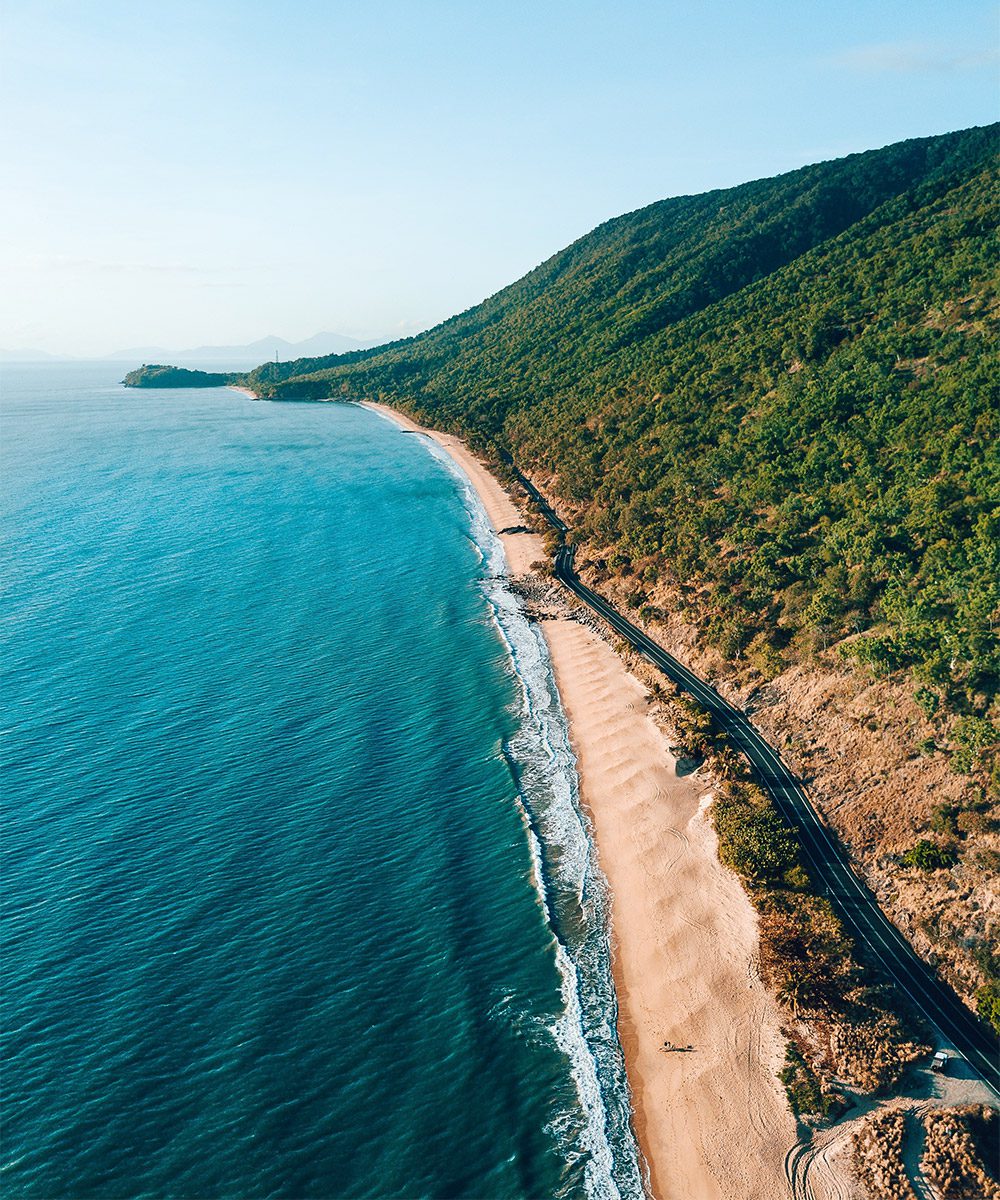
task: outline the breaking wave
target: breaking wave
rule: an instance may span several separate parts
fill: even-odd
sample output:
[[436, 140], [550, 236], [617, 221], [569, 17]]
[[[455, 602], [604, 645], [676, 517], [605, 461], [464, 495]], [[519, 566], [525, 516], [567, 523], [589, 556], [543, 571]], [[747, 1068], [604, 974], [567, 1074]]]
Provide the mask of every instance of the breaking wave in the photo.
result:
[[521, 598], [510, 588], [504, 550], [469, 479], [445, 451], [428, 438], [428, 447], [459, 482], [474, 544], [482, 558], [483, 588], [518, 684], [517, 729], [505, 751], [531, 849], [535, 887], [555, 942], [555, 957], [561, 980], [562, 1012], [548, 1031], [569, 1064], [579, 1110], [562, 1114], [551, 1128], [570, 1164], [582, 1163], [587, 1193], [596, 1200], [638, 1200], [645, 1195], [638, 1149], [632, 1129], [630, 1095], [617, 1028], [617, 1004], [611, 969], [610, 908], [607, 883], [598, 866], [589, 822], [580, 805], [576, 764], [543, 633], [526, 615]]

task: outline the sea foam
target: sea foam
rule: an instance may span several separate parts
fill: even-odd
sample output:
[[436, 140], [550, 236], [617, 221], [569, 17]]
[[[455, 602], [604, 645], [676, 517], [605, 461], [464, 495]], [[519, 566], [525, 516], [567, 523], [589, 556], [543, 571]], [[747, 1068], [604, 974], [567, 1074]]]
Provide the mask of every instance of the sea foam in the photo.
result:
[[632, 1131], [630, 1094], [617, 1029], [617, 1004], [611, 971], [610, 914], [607, 883], [597, 863], [590, 824], [580, 805], [576, 764], [544, 636], [526, 615], [521, 598], [509, 587], [506, 556], [478, 495], [463, 469], [430, 438], [426, 446], [457, 480], [470, 523], [470, 536], [482, 559], [483, 589], [518, 683], [517, 730], [506, 750], [531, 851], [535, 887], [554, 939], [556, 963], [560, 974], [563, 1010], [548, 1032], [568, 1061], [580, 1110], [561, 1114], [550, 1130], [571, 1162], [583, 1161], [587, 1193], [596, 1200], [639, 1200], [645, 1194], [637, 1145]]

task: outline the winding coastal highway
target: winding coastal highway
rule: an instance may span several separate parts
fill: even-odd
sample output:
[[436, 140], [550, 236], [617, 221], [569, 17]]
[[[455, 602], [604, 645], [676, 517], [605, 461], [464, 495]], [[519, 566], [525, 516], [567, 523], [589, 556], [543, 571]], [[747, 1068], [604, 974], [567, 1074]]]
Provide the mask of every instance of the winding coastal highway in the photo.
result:
[[881, 910], [873, 894], [852, 870], [846, 854], [808, 799], [803, 785], [747, 717], [580, 580], [573, 566], [574, 549], [564, 539], [569, 530], [535, 486], [508, 460], [519, 480], [561, 538], [554, 560], [556, 578], [596, 613], [630, 645], [709, 712], [734, 746], [750, 763], [758, 782], [768, 791], [782, 815], [798, 832], [806, 865], [813, 879], [818, 882], [853, 936], [941, 1036], [942, 1040], [964, 1058], [972, 1071], [1000, 1098], [1000, 1059], [997, 1041], [988, 1027], [977, 1019], [919, 956]]

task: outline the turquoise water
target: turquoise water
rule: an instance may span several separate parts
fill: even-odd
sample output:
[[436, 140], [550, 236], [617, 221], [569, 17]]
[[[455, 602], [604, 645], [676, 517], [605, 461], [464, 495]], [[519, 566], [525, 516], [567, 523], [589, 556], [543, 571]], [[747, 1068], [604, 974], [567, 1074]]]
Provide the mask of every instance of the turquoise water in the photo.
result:
[[3, 894], [4, 950], [3, 1197], [637, 1197], [641, 1192], [610, 989], [604, 895], [578, 811], [572, 757], [540, 636], [502, 582], [502, 559], [476, 499], [429, 443], [356, 406], [254, 403], [233, 392], [127, 392], [116, 385], [120, 365], [12, 367], [3, 372], [4, 740]]

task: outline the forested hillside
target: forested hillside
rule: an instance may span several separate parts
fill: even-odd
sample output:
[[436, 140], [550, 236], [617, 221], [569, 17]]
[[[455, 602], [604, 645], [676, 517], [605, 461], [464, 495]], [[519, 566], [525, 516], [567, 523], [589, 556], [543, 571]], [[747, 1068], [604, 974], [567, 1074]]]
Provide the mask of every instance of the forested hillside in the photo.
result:
[[246, 382], [264, 396], [378, 398], [472, 437], [478, 444], [501, 443], [575, 507], [582, 542], [641, 587], [667, 580], [691, 603], [703, 637], [731, 659], [747, 657], [765, 677], [834, 643], [875, 669], [910, 668], [926, 709], [944, 704], [963, 717], [956, 734], [968, 767], [989, 756], [1000, 672], [1000, 472], [997, 461], [997, 126], [903, 143], [723, 191], [668, 200], [610, 221], [484, 303], [417, 338], [370, 353], [260, 367]]
[[997, 390], [997, 125], [908, 142], [721, 191], [668, 200], [609, 221], [487, 301], [418, 337], [367, 352], [262, 366], [242, 380], [264, 398], [377, 398], [467, 436], [479, 447], [504, 446], [572, 511], [577, 536], [592, 559], [629, 584], [637, 607], [667, 591], [696, 624], [705, 643], [767, 678], [832, 647], [875, 671], [908, 670], [923, 710], [952, 713], [953, 766], [986, 777], [996, 756], [1000, 605], [1000, 401]]
[[[484, 303], [411, 340], [341, 356], [264, 365], [239, 381], [264, 398], [378, 399], [463, 436], [487, 455], [507, 448], [570, 517], [583, 577], [635, 611], [658, 639], [729, 690], [798, 770], [886, 908], [915, 944], [1000, 1030], [1000, 920], [995, 883], [1000, 864], [1000, 401], [998, 390], [997, 126], [907, 142], [706, 195], [671, 199], [607, 222]], [[163, 367], [130, 375], [134, 386], [164, 386]]]

